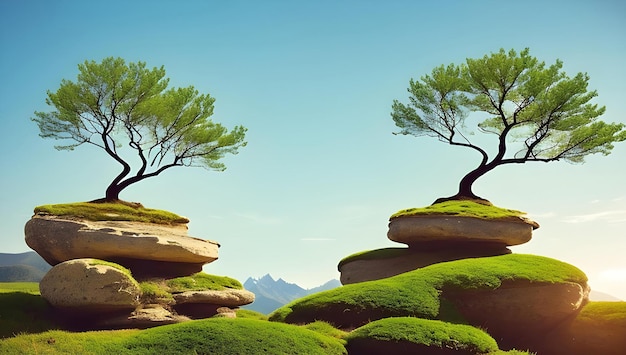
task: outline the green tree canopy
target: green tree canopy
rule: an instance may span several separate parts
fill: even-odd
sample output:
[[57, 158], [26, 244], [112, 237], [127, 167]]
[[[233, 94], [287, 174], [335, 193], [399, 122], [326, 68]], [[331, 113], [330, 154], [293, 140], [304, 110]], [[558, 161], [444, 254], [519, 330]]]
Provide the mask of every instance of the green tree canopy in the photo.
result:
[[[498, 166], [536, 161], [545, 162], [564, 160], [573, 163], [582, 163], [587, 155], [598, 153], [605, 155], [610, 154], [614, 143], [626, 140], [626, 132], [622, 123], [607, 123], [597, 120], [606, 109], [590, 102], [597, 95], [596, 91], [587, 91], [589, 77], [584, 72], [570, 78], [563, 72], [561, 60], [549, 66], [530, 55], [527, 48], [518, 54], [515, 50], [501, 51], [476, 59], [467, 59], [465, 63], [437, 67], [419, 80], [410, 80], [408, 105], [394, 99], [391, 116], [400, 130], [399, 134], [434, 137], [451, 145], [465, 147], [479, 153], [481, 157], [479, 165], [462, 178], [456, 195], [438, 201], [449, 199], [480, 199], [472, 192], [472, 185], [477, 179]], [[466, 117], [483, 113], [482, 122], [478, 124], [477, 131], [496, 135], [498, 139], [497, 147], [490, 151], [470, 141], [473, 131], [466, 128]]]
[[[177, 166], [194, 166], [221, 171], [225, 169], [225, 165], [218, 160], [228, 153], [236, 154], [238, 149], [246, 145], [244, 140], [246, 128], [237, 125], [230, 132], [223, 126], [210, 120], [214, 107], [214, 99], [208, 94], [201, 94], [192, 86], [181, 88], [167, 88], [169, 79], [165, 78], [164, 67], [148, 69], [144, 62], [126, 63], [123, 59], [110, 57], [99, 63], [88, 61], [78, 65], [79, 72], [76, 82], [64, 80], [56, 92], [48, 91], [46, 103], [55, 109], [50, 112], [36, 112], [33, 120], [38, 124], [41, 137], [69, 141], [68, 144], [55, 146], [60, 150], [71, 150], [85, 142], [99, 147], [122, 166], [122, 171], [117, 175], [106, 189], [103, 201], [117, 201], [121, 191], [132, 184], [157, 175], [170, 168]], [[132, 160], [122, 156], [120, 148], [124, 145], [130, 147]]]

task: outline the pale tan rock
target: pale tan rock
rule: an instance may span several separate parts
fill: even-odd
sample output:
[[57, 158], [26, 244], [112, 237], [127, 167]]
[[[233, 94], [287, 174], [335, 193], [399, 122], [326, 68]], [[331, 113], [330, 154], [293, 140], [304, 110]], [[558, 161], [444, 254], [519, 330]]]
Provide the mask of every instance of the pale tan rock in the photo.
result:
[[76, 259], [61, 263], [55, 266], [44, 276], [39, 285], [41, 296], [54, 307], [89, 313], [109, 312], [128, 309], [133, 311], [139, 304], [139, 299], [141, 291], [136, 281], [128, 274], [112, 266], [98, 264], [99, 260], [89, 259]]
[[25, 226], [25, 242], [52, 266], [64, 261], [81, 258], [92, 258], [117, 261], [127, 259], [177, 263], [202, 265], [218, 259], [218, 243], [188, 236], [186, 226], [171, 226], [147, 223], [122, 221], [101, 221], [73, 220], [52, 216], [34, 216]]
[[185, 304], [189, 303], [202, 304], [210, 304], [222, 306], [233, 307], [249, 304], [254, 302], [255, 297], [254, 293], [246, 290], [236, 289], [226, 289], [224, 290], [188, 291], [179, 293], [173, 295], [176, 304]]
[[434, 244], [441, 243], [448, 245], [454, 245], [451, 243], [472, 243], [476, 242], [498, 244], [509, 246], [518, 245], [528, 242], [532, 236], [532, 230], [538, 228], [538, 223], [525, 219], [493, 219], [489, 220], [471, 217], [440, 215], [420, 215], [418, 216], [403, 216], [391, 219], [389, 225], [388, 236], [390, 240], [406, 244], [410, 246], [430, 243]]
[[357, 259], [341, 263], [338, 267], [340, 274], [340, 280], [343, 285], [386, 278], [434, 264], [444, 262], [469, 258], [485, 257], [492, 256], [510, 254], [510, 250], [503, 246], [498, 248], [489, 247], [481, 248], [464, 248], [444, 250], [422, 251], [416, 251], [411, 248], [388, 248], [395, 249], [393, 255], [390, 257], [371, 259]]

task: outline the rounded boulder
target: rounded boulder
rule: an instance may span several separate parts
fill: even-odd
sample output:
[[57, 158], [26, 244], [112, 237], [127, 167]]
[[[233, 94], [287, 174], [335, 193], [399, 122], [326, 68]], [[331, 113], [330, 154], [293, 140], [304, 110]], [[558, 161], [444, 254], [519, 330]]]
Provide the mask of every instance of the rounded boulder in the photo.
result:
[[61, 263], [55, 266], [44, 276], [39, 285], [41, 296], [54, 307], [72, 310], [82, 313], [103, 313], [124, 310], [134, 310], [139, 304], [139, 299], [141, 292], [139, 285], [128, 272], [111, 264], [94, 259], [76, 259]]

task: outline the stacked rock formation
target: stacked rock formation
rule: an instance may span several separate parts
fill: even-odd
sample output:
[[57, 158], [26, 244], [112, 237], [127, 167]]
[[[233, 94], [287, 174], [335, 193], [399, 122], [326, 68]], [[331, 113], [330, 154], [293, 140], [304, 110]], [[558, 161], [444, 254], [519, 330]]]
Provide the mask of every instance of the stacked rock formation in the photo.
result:
[[[341, 274], [340, 280], [344, 285], [387, 278], [438, 263], [470, 258], [479, 258], [510, 254], [509, 246], [520, 245], [531, 240], [533, 230], [540, 226], [535, 222], [521, 217], [510, 217], [494, 219], [439, 214], [406, 215], [391, 218], [387, 235], [390, 240], [405, 244], [409, 247], [382, 249], [356, 254], [341, 261], [338, 267]], [[575, 317], [587, 303], [590, 289], [586, 283], [563, 282], [555, 283], [535, 283], [522, 276], [511, 280], [504, 280], [497, 289], [483, 288], [445, 291], [445, 298], [454, 304], [457, 311], [470, 324], [487, 330], [503, 348], [523, 348], [528, 340], [543, 341], [546, 333], [559, 332], [560, 327]]]
[[56, 309], [73, 323], [89, 328], [146, 327], [212, 316], [218, 314], [233, 318], [236, 307], [254, 302], [254, 294], [243, 289], [197, 290], [171, 294], [174, 298], [163, 302], [146, 301], [138, 282], [150, 280], [153, 284], [164, 283], [169, 279], [201, 273], [204, 265], [215, 261], [218, 257], [219, 243], [188, 236], [186, 225], [164, 225], [148, 223], [123, 221], [95, 221], [46, 215], [35, 215], [25, 225], [25, 242], [53, 267], [40, 282], [40, 294]]
[[406, 244], [409, 248], [390, 248], [378, 251], [381, 255], [386, 253], [387, 257], [378, 258], [356, 258], [339, 264], [342, 285], [378, 279], [389, 277], [437, 263], [461, 259], [511, 254], [509, 246], [519, 245], [530, 241], [533, 230], [539, 227], [537, 223], [525, 218], [513, 218], [488, 220], [475, 217], [436, 215], [410, 215], [391, 218], [387, 236], [392, 241]]

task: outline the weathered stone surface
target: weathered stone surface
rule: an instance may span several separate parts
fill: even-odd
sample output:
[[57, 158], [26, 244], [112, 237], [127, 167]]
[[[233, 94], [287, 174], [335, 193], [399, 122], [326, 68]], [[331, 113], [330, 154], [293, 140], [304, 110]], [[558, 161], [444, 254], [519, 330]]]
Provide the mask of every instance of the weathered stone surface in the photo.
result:
[[468, 248], [444, 250], [436, 250], [427, 252], [421, 251], [417, 251], [412, 248], [394, 248], [393, 256], [385, 258], [371, 259], [364, 259], [345, 262], [339, 266], [340, 280], [343, 285], [386, 278], [437, 263], [470, 258], [483, 257], [510, 254], [512, 252], [504, 246], [494, 247], [490, 245], [483, 248], [482, 249], [477, 244], [475, 248]]
[[98, 265], [94, 259], [77, 259], [61, 263], [52, 268], [43, 278], [39, 285], [41, 296], [54, 307], [72, 310], [76, 312], [95, 313], [110, 312], [122, 310], [134, 310], [138, 305], [141, 292], [138, 284], [131, 276], [112, 266], [104, 265]]
[[570, 282], [550, 284], [518, 280], [511, 282], [504, 281], [499, 289], [491, 290], [480, 289], [454, 292], [444, 292], [443, 297], [453, 302], [460, 313], [470, 324], [482, 328], [495, 338], [502, 349], [519, 348], [526, 348], [524, 344], [544, 336], [546, 332], [576, 314], [588, 300], [589, 286]]
[[466, 217], [442, 215], [422, 215], [418, 216], [404, 216], [391, 219], [389, 225], [388, 236], [390, 240], [406, 244], [411, 247], [419, 245], [430, 244], [436, 245], [440, 244], [444, 247], [460, 243], [472, 243], [476, 242], [498, 244], [509, 246], [522, 244], [528, 242], [532, 236], [532, 230], [538, 228], [538, 223], [525, 219], [507, 219], [489, 220], [472, 217]]
[[160, 305], [154, 304], [150, 304], [141, 306], [131, 313], [120, 314], [109, 317], [89, 318], [83, 321], [82, 327], [76, 328], [82, 330], [127, 329], [131, 328], [138, 329], [144, 329], [164, 325], [178, 323], [191, 320], [190, 318], [173, 313], [169, 310]]
[[221, 306], [234, 307], [245, 305], [254, 302], [255, 297], [254, 293], [246, 290], [230, 289], [224, 290], [188, 291], [179, 293], [173, 295], [176, 304], [194, 303], [197, 304], [212, 304]]
[[34, 216], [25, 226], [26, 243], [52, 266], [64, 261], [81, 258], [94, 258], [113, 261], [124, 260], [145, 260], [186, 264], [202, 265], [218, 259], [218, 243], [188, 236], [186, 226], [171, 226], [146, 223], [122, 221], [101, 221], [71, 220], [53, 216]]

